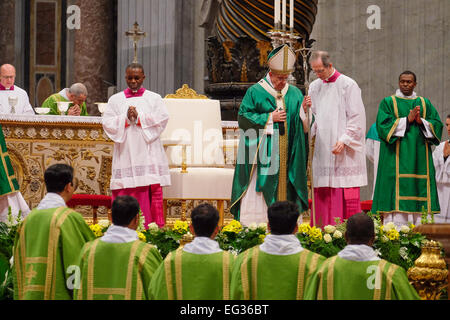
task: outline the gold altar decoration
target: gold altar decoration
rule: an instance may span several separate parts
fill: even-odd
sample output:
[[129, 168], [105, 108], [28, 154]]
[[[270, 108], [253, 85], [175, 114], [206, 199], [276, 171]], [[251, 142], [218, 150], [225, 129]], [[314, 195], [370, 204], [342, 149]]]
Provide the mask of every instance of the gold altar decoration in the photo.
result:
[[415, 261], [414, 266], [407, 271], [408, 278], [420, 296], [422, 300], [439, 300], [443, 290], [447, 284], [447, 280], [448, 272], [445, 260], [441, 256], [441, 247], [439, 243], [433, 240], [427, 240], [422, 247], [422, 255]]
[[208, 97], [207, 96], [198, 94], [195, 90], [190, 88], [187, 84], [183, 84], [182, 88], [178, 89], [175, 94], [169, 94], [165, 96], [165, 98], [170, 99], [208, 99]]

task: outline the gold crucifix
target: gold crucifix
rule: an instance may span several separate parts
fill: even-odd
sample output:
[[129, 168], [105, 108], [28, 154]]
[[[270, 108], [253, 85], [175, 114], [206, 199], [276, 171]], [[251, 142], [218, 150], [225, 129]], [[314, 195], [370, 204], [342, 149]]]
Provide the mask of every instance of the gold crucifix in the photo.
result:
[[25, 278], [27, 279], [28, 285], [29, 285], [31, 281], [37, 274], [37, 272], [33, 270], [33, 265], [30, 265], [29, 269], [28, 270], [25, 274]]
[[132, 38], [134, 45], [134, 58], [133, 63], [138, 63], [137, 52], [137, 45], [139, 41], [145, 37], [146, 37], [146, 33], [141, 30], [140, 31], [139, 24], [136, 22], [135, 21], [133, 30], [126, 31], [125, 34], [128, 37]]

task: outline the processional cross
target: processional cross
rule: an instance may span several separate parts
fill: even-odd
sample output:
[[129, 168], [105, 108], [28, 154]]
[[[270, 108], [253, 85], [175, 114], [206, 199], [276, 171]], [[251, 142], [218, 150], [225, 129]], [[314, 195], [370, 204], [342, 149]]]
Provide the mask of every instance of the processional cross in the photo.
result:
[[139, 25], [136, 21], [134, 24], [134, 28], [131, 30], [125, 32], [125, 35], [133, 40], [134, 46], [134, 56], [133, 63], [138, 63], [137, 46], [139, 41], [144, 38], [146, 37], [146, 33], [141, 30], [140, 31]]

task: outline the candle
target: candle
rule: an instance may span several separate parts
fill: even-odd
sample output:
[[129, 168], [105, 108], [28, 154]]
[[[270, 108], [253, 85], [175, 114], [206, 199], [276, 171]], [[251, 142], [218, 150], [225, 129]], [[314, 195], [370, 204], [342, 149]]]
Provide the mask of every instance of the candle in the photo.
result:
[[286, 27], [286, 0], [283, 0], [282, 3], [282, 25], [284, 31]]
[[274, 0], [274, 27], [276, 30], [278, 23], [279, 25], [280, 19], [280, 0]]
[[290, 0], [290, 28], [292, 32], [294, 28], [294, 0]]

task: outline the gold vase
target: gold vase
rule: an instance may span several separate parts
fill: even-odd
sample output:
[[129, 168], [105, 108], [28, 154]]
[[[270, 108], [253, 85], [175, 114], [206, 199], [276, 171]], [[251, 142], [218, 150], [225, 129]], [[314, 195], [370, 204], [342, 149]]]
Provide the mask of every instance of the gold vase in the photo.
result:
[[414, 266], [407, 271], [408, 278], [418, 293], [422, 300], [439, 300], [442, 293], [442, 289], [446, 287], [448, 272], [445, 260], [441, 256], [441, 248], [438, 242], [430, 240], [423, 243], [421, 256], [415, 261]]

